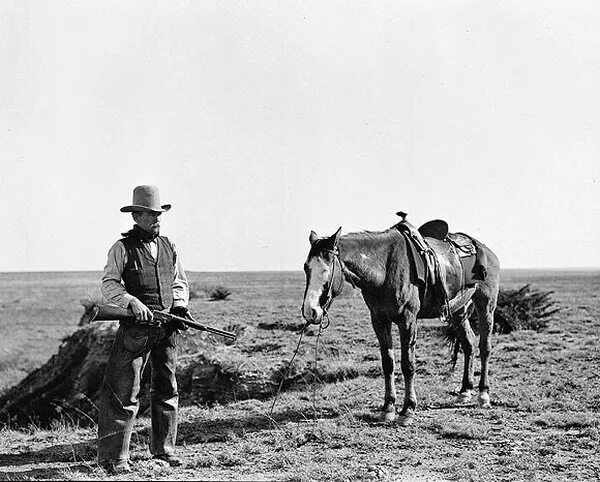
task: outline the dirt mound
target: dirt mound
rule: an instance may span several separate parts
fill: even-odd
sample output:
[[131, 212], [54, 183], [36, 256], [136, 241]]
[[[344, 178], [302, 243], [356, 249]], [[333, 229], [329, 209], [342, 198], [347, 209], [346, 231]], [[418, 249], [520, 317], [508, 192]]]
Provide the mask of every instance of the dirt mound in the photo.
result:
[[[6, 391], [0, 398], [0, 424], [18, 426], [33, 423], [41, 427], [48, 426], [52, 420], [64, 419], [84, 425], [94, 424], [97, 419], [99, 393], [109, 353], [118, 327], [117, 321], [85, 325], [63, 340], [57, 353], [44, 365], [27, 376], [22, 382]], [[177, 377], [182, 404], [202, 404], [223, 403], [252, 398], [262, 399], [273, 395], [279, 387], [283, 375], [286, 379], [283, 385], [287, 387], [302, 376], [304, 367], [295, 366], [293, 370], [284, 369], [286, 364], [267, 359], [251, 362], [233, 346], [206, 338], [196, 341], [196, 354], [182, 354], [178, 362]], [[149, 406], [150, 363], [143, 374], [140, 398], [140, 410], [143, 414]]]

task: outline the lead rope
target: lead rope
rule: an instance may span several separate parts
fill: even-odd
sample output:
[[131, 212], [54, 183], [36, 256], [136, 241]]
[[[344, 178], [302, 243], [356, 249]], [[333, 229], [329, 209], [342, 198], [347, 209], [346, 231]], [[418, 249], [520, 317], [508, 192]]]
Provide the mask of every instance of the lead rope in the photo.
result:
[[[309, 436], [314, 440], [323, 441], [316, 433], [317, 414], [316, 397], [318, 374], [318, 351], [320, 338], [324, 330], [330, 326], [330, 320], [328, 310], [333, 300], [332, 291], [333, 293], [333, 286], [335, 279], [335, 258], [332, 264], [331, 280], [328, 287], [327, 300], [323, 308], [323, 316], [319, 325], [319, 332], [318, 330], [315, 346], [315, 356], [313, 380], [313, 398], [312, 396], [313, 413], [312, 434]], [[339, 253], [336, 249], [331, 251], [339, 261]], [[326, 325], [322, 324], [324, 320], [326, 320]], [[341, 284], [343, 284], [343, 278], [341, 278]]]
[[317, 385], [318, 363], [318, 350], [320, 338], [323, 332], [330, 324], [328, 312], [325, 309], [323, 317], [327, 319], [327, 323], [326, 326], [323, 326], [323, 322], [320, 323], [315, 345], [315, 361], [314, 365], [313, 386], [313, 395], [312, 400], [313, 408], [313, 412], [312, 433], [307, 437], [315, 441], [322, 441], [321, 437], [316, 434], [317, 416], [317, 410], [316, 397]]
[[271, 423], [274, 423], [273, 414], [274, 407], [281, 391], [284, 382], [286, 377], [286, 373], [288, 373], [291, 366], [293, 362], [299, 351], [302, 339], [307, 327], [308, 327], [308, 323], [305, 323], [304, 327], [303, 327], [295, 350], [286, 368], [282, 373], [281, 380], [278, 387], [270, 409], [269, 416]]
[[[328, 313], [325, 310], [323, 317], [327, 319], [327, 323], [324, 327], [322, 322], [320, 322], [315, 345], [315, 364], [313, 376], [313, 395], [312, 399], [313, 413], [313, 433], [315, 427], [317, 416], [316, 393], [318, 366], [318, 349], [320, 338], [323, 332], [329, 325], [330, 321]], [[308, 325], [308, 323], [306, 323], [302, 330], [295, 350], [294, 351], [293, 355], [287, 365], [286, 369], [282, 376], [270, 409], [269, 416], [271, 423], [275, 422], [273, 418], [273, 411], [278, 398], [281, 392], [282, 387], [286, 377], [285, 372], [288, 372], [293, 362], [299, 351], [302, 339]]]
[[[330, 326], [330, 319], [328, 313], [328, 309], [333, 299], [332, 294], [333, 284], [335, 277], [335, 260], [332, 265], [332, 273], [331, 280], [328, 287], [327, 300], [323, 308], [323, 316], [319, 325], [315, 346], [315, 360], [313, 378], [313, 393], [312, 400], [313, 414], [312, 433], [307, 434], [306, 442], [311, 441], [323, 441], [320, 437], [316, 435], [317, 412], [316, 397], [317, 384], [318, 362], [318, 350], [320, 338], [324, 330]], [[284, 372], [276, 392], [270, 409], [269, 416], [271, 424], [276, 424], [273, 418], [273, 411], [285, 380], [285, 372]], [[303, 336], [309, 324], [305, 323], [303, 327], [295, 350], [287, 366], [286, 371], [288, 371], [299, 351]], [[338, 257], [338, 251], [330, 251]], [[324, 327], [323, 323], [324, 319], [328, 320]], [[343, 284], [343, 277], [340, 282]]]

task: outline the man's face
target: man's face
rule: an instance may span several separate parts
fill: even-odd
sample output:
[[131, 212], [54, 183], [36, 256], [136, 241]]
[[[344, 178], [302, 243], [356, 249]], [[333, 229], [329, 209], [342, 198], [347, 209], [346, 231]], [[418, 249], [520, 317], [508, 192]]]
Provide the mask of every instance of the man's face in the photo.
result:
[[143, 230], [158, 236], [160, 227], [160, 220], [159, 218], [162, 213], [158, 212], [148, 212], [144, 211], [142, 212], [137, 212], [133, 213], [133, 217], [137, 225]]

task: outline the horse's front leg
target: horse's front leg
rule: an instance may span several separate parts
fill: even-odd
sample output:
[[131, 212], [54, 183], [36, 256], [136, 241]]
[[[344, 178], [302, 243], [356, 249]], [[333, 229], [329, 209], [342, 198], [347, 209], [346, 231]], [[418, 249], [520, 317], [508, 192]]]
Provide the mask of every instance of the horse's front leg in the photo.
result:
[[414, 388], [415, 360], [415, 352], [417, 329], [417, 322], [416, 313], [405, 307], [400, 316], [401, 352], [401, 367], [405, 384], [403, 408], [399, 420], [399, 425], [406, 426], [412, 424], [417, 403], [416, 393]]
[[394, 359], [393, 342], [391, 326], [391, 322], [388, 317], [382, 314], [378, 314], [372, 313], [372, 324], [380, 345], [381, 359], [385, 385], [385, 392], [383, 408], [379, 418], [381, 422], [392, 422], [396, 416], [395, 412], [396, 392], [394, 376]]

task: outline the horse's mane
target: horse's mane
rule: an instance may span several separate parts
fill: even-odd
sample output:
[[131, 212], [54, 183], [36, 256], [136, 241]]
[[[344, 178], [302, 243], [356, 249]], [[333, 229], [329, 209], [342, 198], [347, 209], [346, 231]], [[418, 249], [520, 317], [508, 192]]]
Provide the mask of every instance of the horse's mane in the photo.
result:
[[385, 235], [389, 233], [391, 229], [388, 229], [384, 231], [369, 231], [365, 230], [357, 232], [349, 233], [342, 236], [344, 239], [353, 240], [370, 240], [379, 238], [383, 235]]

